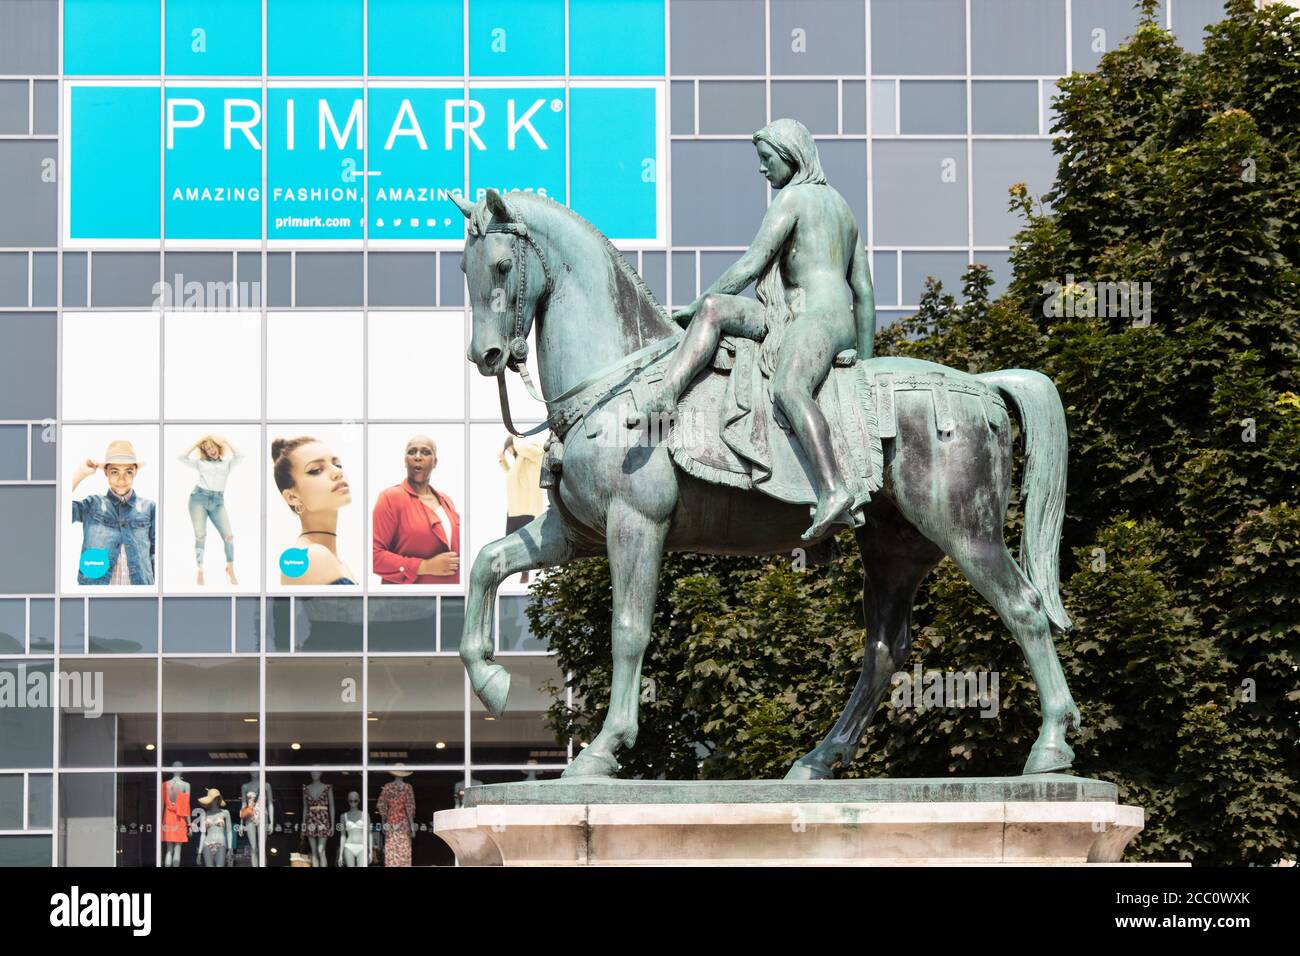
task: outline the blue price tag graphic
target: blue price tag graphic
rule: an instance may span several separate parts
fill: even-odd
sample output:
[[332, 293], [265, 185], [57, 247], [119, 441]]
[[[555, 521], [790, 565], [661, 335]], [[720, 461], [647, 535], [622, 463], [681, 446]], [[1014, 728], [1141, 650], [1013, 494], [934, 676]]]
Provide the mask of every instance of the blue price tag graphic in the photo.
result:
[[308, 554], [307, 549], [299, 548], [289, 548], [282, 552], [279, 561], [281, 571], [287, 577], [296, 578], [305, 574], [308, 568]]
[[80, 554], [80, 571], [83, 576], [92, 580], [101, 578], [109, 572], [109, 552], [105, 549], [87, 549]]

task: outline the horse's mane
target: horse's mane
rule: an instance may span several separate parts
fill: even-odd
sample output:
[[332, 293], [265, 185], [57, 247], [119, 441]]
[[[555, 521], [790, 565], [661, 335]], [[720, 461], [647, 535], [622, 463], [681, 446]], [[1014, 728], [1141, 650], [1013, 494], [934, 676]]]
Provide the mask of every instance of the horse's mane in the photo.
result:
[[[511, 193], [507, 201], [505, 194], [501, 195], [508, 208], [520, 201], [541, 203], [576, 220], [590, 235], [603, 243], [607, 255], [621, 273], [652, 306], [658, 317], [671, 324], [667, 313], [643, 279], [606, 235], [573, 209], [548, 196], [532, 193]], [[473, 234], [483, 235], [493, 216], [484, 200], [474, 205], [468, 224], [469, 231]]]

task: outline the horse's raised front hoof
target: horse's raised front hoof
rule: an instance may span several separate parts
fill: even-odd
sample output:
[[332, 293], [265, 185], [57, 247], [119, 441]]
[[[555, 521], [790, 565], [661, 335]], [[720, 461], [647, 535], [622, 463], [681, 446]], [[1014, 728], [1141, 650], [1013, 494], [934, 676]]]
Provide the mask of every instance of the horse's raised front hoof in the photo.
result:
[[1022, 772], [1023, 775], [1065, 771], [1071, 768], [1074, 758], [1074, 752], [1067, 743], [1062, 741], [1052, 744], [1043, 744], [1035, 743]]
[[590, 747], [581, 752], [577, 758], [562, 772], [562, 777], [571, 779], [578, 778], [612, 778], [620, 768], [618, 761], [610, 754], [596, 752]]
[[833, 779], [833, 773], [830, 767], [818, 760], [805, 757], [795, 762], [787, 772], [784, 779], [792, 781], [807, 781]]
[[502, 665], [492, 664], [484, 670], [485, 677], [480, 687], [475, 687], [475, 693], [492, 716], [499, 718], [504, 714], [511, 683], [511, 676]]

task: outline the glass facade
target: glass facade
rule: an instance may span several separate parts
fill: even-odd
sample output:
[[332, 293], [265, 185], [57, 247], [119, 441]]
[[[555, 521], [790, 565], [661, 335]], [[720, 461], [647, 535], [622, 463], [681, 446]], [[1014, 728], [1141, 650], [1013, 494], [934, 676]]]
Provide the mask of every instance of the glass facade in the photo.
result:
[[[872, 261], [881, 324], [914, 311], [927, 275], [954, 286], [969, 261], [985, 262], [1005, 285], [1012, 219], [1006, 189], [1019, 181], [1041, 196], [1054, 176], [1051, 99], [1060, 75], [1089, 68], [1133, 31], [1131, 0], [5, 0], [0, 7], [0, 374], [0, 865], [197, 866], [218, 841], [233, 865], [338, 865], [351, 792], [368, 827], [373, 862], [403, 863], [404, 839], [382, 825], [412, 802], [410, 863], [451, 863], [431, 821], [466, 784], [556, 776], [576, 747], [547, 730], [544, 711], [564, 676], [526, 622], [529, 581], [515, 575], [498, 595], [493, 637], [515, 676], [509, 711], [494, 721], [472, 697], [458, 660], [468, 567], [483, 546], [547, 505], [511, 483], [531, 451], [507, 448], [495, 387], [468, 365], [461, 219], [449, 202], [419, 199], [422, 175], [461, 190], [534, 188], [572, 206], [608, 233], [665, 305], [686, 305], [748, 247], [770, 198], [749, 137], [771, 119], [792, 114], [814, 131], [827, 175], [853, 208]], [[1222, 9], [1214, 0], [1167, 0], [1162, 16], [1189, 49]], [[422, 473], [437, 500], [405, 495], [413, 454], [427, 444]], [[521, 427], [542, 421], [542, 411], [512, 379], [510, 401]], [[402, 539], [406, 507], [440, 529], [418, 546]], [[313, 506], [313, 462], [331, 476], [330, 506]], [[324, 537], [332, 581], [303, 576]], [[231, 816], [228, 840], [215, 799], [206, 818], [197, 800], [216, 789]], [[257, 800], [258, 829], [239, 821], [247, 793]], [[321, 196], [297, 197], [300, 183], [328, 183]], [[298, 509], [331, 515], [328, 527], [306, 523]]]

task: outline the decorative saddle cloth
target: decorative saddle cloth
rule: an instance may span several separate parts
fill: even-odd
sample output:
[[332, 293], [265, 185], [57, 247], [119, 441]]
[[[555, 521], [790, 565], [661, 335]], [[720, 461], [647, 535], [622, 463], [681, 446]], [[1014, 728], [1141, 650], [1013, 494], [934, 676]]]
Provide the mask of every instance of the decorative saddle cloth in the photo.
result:
[[[744, 338], [724, 337], [710, 368], [700, 375], [682, 395], [666, 443], [676, 465], [701, 480], [746, 489], [754, 489], [791, 504], [811, 504], [816, 502], [816, 479], [799, 443], [771, 399], [770, 380], [760, 371], [760, 343]], [[883, 483], [883, 461], [874, 390], [865, 363], [856, 362], [852, 351], [840, 355], [815, 397], [827, 421], [837, 461], [854, 497], [853, 510], [860, 508]], [[654, 387], [662, 372], [656, 369], [642, 379], [633, 393]]]

